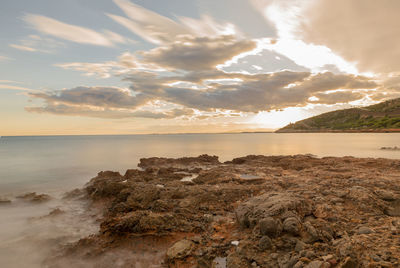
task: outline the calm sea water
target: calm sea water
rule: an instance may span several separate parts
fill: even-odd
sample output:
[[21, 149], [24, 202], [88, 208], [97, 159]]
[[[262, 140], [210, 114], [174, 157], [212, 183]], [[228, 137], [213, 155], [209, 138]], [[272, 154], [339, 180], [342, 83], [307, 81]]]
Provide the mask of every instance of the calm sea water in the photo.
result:
[[[400, 146], [400, 134], [286, 134], [259, 133], [255, 134], [212, 134], [101, 136], [12, 137], [0, 137], [0, 197], [6, 197], [12, 200], [12, 204], [0, 205], [0, 267], [15, 268], [26, 267], [43, 268], [43, 261], [59, 246], [94, 233], [98, 230], [98, 224], [86, 211], [84, 201], [68, 201], [60, 198], [63, 192], [82, 186], [100, 170], [114, 170], [122, 172], [129, 168], [135, 168], [140, 158], [156, 156], [167, 157], [197, 156], [205, 153], [219, 156], [221, 161], [251, 154], [277, 155], [312, 154], [319, 156], [343, 156], [400, 158], [400, 151], [384, 151], [379, 149], [384, 146]], [[35, 204], [20, 200], [15, 196], [30, 191], [50, 194], [53, 198], [50, 202]], [[44, 217], [56, 207], [66, 212], [55, 218]], [[93, 267], [87, 262], [80, 267]]]
[[329, 133], [286, 134], [264, 133], [245, 133], [243, 134], [193, 134], [159, 135], [96, 136], [52, 136], [30, 137], [0, 137], [0, 194], [15, 193], [30, 191], [50, 192], [71, 189], [75, 187], [80, 187], [99, 171], [104, 170], [112, 170], [124, 172], [127, 168], [135, 168], [140, 158], [156, 156], [169, 157], [196, 156], [202, 154], [218, 155], [222, 161], [251, 154], [277, 155], [304, 154], [310, 153], [319, 156], [343, 156], [400, 158], [400, 151], [389, 151], [379, 150], [384, 146], [400, 146], [400, 133], [347, 133], [343, 134]]

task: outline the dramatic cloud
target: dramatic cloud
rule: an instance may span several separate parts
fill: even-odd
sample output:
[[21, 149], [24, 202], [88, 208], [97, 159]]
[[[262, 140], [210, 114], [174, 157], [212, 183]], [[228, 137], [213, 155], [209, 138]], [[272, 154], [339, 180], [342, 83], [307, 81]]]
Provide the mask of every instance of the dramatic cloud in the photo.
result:
[[[144, 51], [126, 52], [115, 60], [101, 63], [76, 62], [57, 64], [57, 66], [82, 72], [89, 76], [95, 75], [102, 78], [117, 77], [131, 85], [128, 89], [113, 87], [78, 87], [52, 92], [29, 93], [33, 101], [41, 101], [42, 105], [25, 108], [31, 112], [109, 118], [122, 118], [139, 117], [159, 119], [206, 120], [231, 117], [241, 118], [273, 111], [314, 106], [332, 107], [339, 103], [343, 106], [383, 98], [389, 94], [381, 94], [390, 88], [390, 97], [398, 92], [399, 79], [395, 76], [386, 80], [360, 75], [354, 67], [335, 53], [327, 46], [308, 43], [298, 39], [294, 34], [296, 29], [303, 26], [298, 23], [292, 25], [291, 21], [304, 11], [306, 6], [299, 5], [305, 1], [296, 1], [295, 8], [290, 5], [291, 1], [261, 1], [254, 4], [263, 5], [260, 11], [276, 24], [277, 38], [249, 39], [238, 33], [234, 26], [229, 24], [219, 24], [209, 17], [203, 15], [204, 21], [179, 16], [176, 21], [124, 0], [113, 0], [124, 12], [126, 16], [107, 15], [157, 47]], [[106, 45], [123, 42], [124, 38], [113, 33], [105, 32], [99, 39], [98, 44]], [[79, 32], [74, 26], [68, 25], [67, 29]], [[267, 58], [266, 62], [256, 62], [262, 56]], [[286, 70], [284, 66], [289, 66], [292, 70]]]
[[350, 62], [355, 62], [360, 70], [366, 72], [385, 73], [396, 72], [400, 72], [400, 22], [399, 17], [400, 1], [392, 0], [383, 0], [379, 1], [371, 0], [338, 0], [334, 1], [328, 0], [313, 1], [312, 3], [303, 14], [303, 24], [299, 26], [298, 31], [305, 39], [305, 41], [326, 46]]
[[[314, 75], [308, 72], [291, 72], [287, 71], [268, 74], [249, 75], [238, 73], [225, 73], [221, 71], [199, 73], [195, 72], [176, 77], [166, 77], [149, 74], [153, 76], [148, 80], [145, 72], [139, 72], [126, 79], [132, 82], [132, 91], [113, 87], [80, 87], [53, 93], [30, 93], [31, 97], [41, 99], [48, 104], [44, 107], [29, 108], [28, 111], [59, 113], [71, 114], [81, 111], [74, 106], [91, 107], [89, 116], [94, 116], [102, 112], [111, 114], [106, 116], [116, 117], [114, 111], [110, 112], [109, 109], [126, 109], [133, 110], [144, 106], [151, 101], [161, 101], [189, 109], [195, 109], [199, 111], [210, 112], [218, 110], [225, 111], [253, 113], [296, 106], [303, 106], [316, 101], [309, 101], [310, 97], [314, 96], [322, 100], [318, 103], [332, 103], [332, 98], [345, 102], [356, 100], [365, 96], [362, 92], [344, 93], [332, 93], [328, 91], [343, 89], [371, 89], [377, 86], [374, 82], [365, 77], [349, 75], [336, 75], [329, 73]], [[190, 87], [185, 87], [185, 82], [195, 83], [200, 89], [194, 89]], [[174, 86], [177, 80], [183, 82], [181, 87]], [[232, 84], [214, 79], [218, 79], [234, 81]], [[169, 116], [178, 116], [178, 114], [169, 112]], [[82, 114], [89, 115], [86, 107]], [[95, 106], [95, 113], [92, 111]]]
[[126, 39], [118, 34], [107, 30], [102, 33], [97, 32], [93, 30], [83, 27], [69, 24], [47, 17], [39, 15], [31, 14], [27, 14], [24, 18], [25, 21], [38, 31], [44, 34], [50, 35], [55, 37], [73, 42], [84, 44], [96, 45], [101, 46], [112, 46], [118, 43], [127, 43], [129, 39]]

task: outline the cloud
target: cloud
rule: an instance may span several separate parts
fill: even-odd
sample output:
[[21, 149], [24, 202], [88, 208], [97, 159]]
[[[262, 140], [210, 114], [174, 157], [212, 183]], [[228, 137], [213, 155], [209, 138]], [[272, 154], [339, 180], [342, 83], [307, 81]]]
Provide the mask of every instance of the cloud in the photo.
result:
[[174, 109], [170, 111], [160, 112], [147, 111], [139, 110], [129, 110], [101, 109], [94, 107], [78, 105], [58, 104], [50, 103], [43, 107], [26, 107], [25, 110], [29, 112], [40, 113], [46, 113], [58, 115], [73, 116], [80, 116], [100, 118], [111, 119], [136, 118], [159, 119], [170, 119], [186, 115], [190, 115], [194, 112], [189, 109]]
[[358, 70], [351, 61], [347, 61], [338, 55], [336, 51], [332, 51], [330, 47], [325, 45], [306, 41], [301, 38], [301, 31], [299, 28], [305, 16], [303, 13], [308, 8], [310, 4], [316, 1], [316, 0], [263, 0], [252, 0], [251, 2], [255, 7], [264, 17], [268, 22], [273, 24], [276, 29], [276, 36], [272, 38], [263, 38], [263, 48], [286, 56], [292, 60], [298, 65], [303, 66], [316, 72], [325, 71], [324, 65], [334, 65], [342, 72], [358, 74]]
[[183, 35], [188, 35], [200, 37], [226, 35], [238, 34], [238, 32], [233, 24], [227, 23], [222, 24], [217, 22], [209, 16], [203, 15], [201, 19], [196, 19], [185, 17], [179, 17], [179, 23], [169, 18], [135, 4], [127, 0], [113, 0], [121, 9], [127, 17], [120, 16], [112, 14], [107, 14], [111, 19], [120, 24], [147, 41], [158, 45], [172, 43], [178, 39]]
[[[77, 107], [86, 107], [82, 111], [83, 115], [93, 116], [103, 112], [116, 118], [116, 109], [126, 109], [131, 110], [142, 109], [151, 102], [158, 101], [169, 103], [173, 106], [165, 108], [168, 110], [177, 107], [193, 110], [194, 109], [205, 113], [212, 112], [224, 113], [226, 111], [252, 113], [297, 106], [298, 107], [305, 106], [309, 103], [331, 103], [334, 98], [343, 102], [347, 102], [362, 98], [366, 95], [363, 91], [356, 92], [360, 89], [370, 89], [378, 86], [366, 77], [350, 75], [337, 75], [330, 73], [326, 73], [314, 75], [308, 72], [294, 72], [286, 71], [269, 74], [261, 74], [253, 75], [238, 73], [225, 73], [220, 70], [201, 72], [190, 72], [181, 76], [173, 76], [167, 77], [149, 73], [139, 72], [125, 79], [133, 84], [131, 90], [112, 87], [80, 87], [47, 93], [29, 93], [32, 98], [45, 100], [45, 106], [27, 109], [29, 111], [59, 113], [72, 114], [80, 111]], [[177, 81], [196, 84], [200, 89], [193, 89], [184, 83], [178, 86], [173, 83]], [[354, 93], [333, 93], [329, 92], [340, 89], [353, 89]], [[318, 102], [309, 100], [313, 95], [322, 100]], [[223, 79], [234, 80], [234, 83], [226, 83]], [[91, 107], [89, 113], [87, 107]], [[178, 116], [174, 112], [172, 116]], [[127, 116], [127, 112], [122, 113]], [[154, 106], [150, 107], [154, 110]]]
[[0, 84], [0, 89], [16, 90], [27, 91], [34, 91], [34, 90], [24, 87], [12, 85], [2, 84]]
[[191, 71], [202, 70], [215, 69], [216, 66], [225, 62], [242, 53], [256, 49], [256, 42], [249, 40], [237, 40], [235, 36], [229, 35], [225, 35], [213, 38], [205, 37], [196, 37], [186, 36], [168, 45], [163, 46], [141, 53], [144, 62], [156, 65], [170, 69], [178, 69]]
[[355, 62], [360, 71], [368, 72], [381, 73], [400, 72], [400, 48], [398, 44], [400, 43], [400, 21], [398, 17], [400, 8], [400, 1], [390, 0], [374, 1], [376, 0], [339, 0], [335, 1], [325, 0], [313, 1], [313, 3], [303, 13], [303, 18], [302, 23], [297, 30], [306, 42], [323, 45], [328, 47], [348, 61]]
[[29, 93], [30, 98], [40, 99], [45, 102], [43, 106], [26, 107], [26, 111], [38, 113], [47, 113], [59, 115], [67, 115], [117, 119], [124, 118], [132, 118], [136, 117], [158, 119], [167, 119], [185, 116], [193, 115], [193, 110], [180, 106], [162, 103], [152, 103], [153, 97], [140, 94], [133, 95], [128, 89], [113, 87], [79, 87], [68, 89], [57, 92], [43, 93], [45, 92]]
[[24, 51], [34, 52], [37, 51], [36, 49], [31, 47], [20, 45], [14, 44], [10, 44], [9, 46], [16, 49]]
[[13, 60], [12, 59], [12, 58], [5, 56], [0, 55], [0, 62], [3, 61]]
[[36, 90], [31, 89], [29, 88], [16, 85], [14, 84], [21, 84], [23, 83], [11, 80], [0, 80], [0, 89], [12, 90], [23, 91], [35, 92]]
[[97, 32], [93, 30], [83, 27], [69, 24], [59, 21], [55, 19], [39, 15], [33, 14], [27, 14], [24, 18], [25, 21], [35, 29], [40, 32], [44, 34], [50, 35], [55, 37], [73, 42], [84, 44], [94, 45], [101, 46], [112, 46], [119, 43], [126, 43], [129, 41], [121, 36], [113, 32], [106, 30], [102, 33]]
[[83, 87], [83, 86], [51, 93], [31, 93], [29, 96], [42, 99], [49, 103], [58, 103], [95, 106], [105, 108], [128, 108], [132, 109], [144, 104], [151, 99], [143, 94], [139, 94], [134, 97], [129, 90], [115, 87]]

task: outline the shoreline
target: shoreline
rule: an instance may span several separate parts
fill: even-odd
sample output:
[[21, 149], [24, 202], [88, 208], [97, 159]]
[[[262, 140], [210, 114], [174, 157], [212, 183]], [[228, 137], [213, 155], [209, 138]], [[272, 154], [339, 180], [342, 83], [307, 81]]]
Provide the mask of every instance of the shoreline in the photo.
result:
[[280, 134], [285, 133], [400, 133], [400, 129], [367, 129], [363, 130], [278, 130], [273, 133], [276, 133]]
[[96, 207], [101, 207], [103, 211], [100, 221], [100, 231], [62, 249], [56, 257], [46, 260], [55, 266], [75, 261], [88, 262], [97, 267], [106, 267], [117, 262], [128, 266], [134, 263], [147, 267], [281, 267], [395, 267], [400, 264], [400, 251], [397, 243], [400, 236], [400, 160], [346, 157], [326, 157], [318, 158], [308, 155], [280, 156], [248, 156], [221, 163], [216, 156], [202, 155], [198, 157], [170, 158], [142, 158], [137, 169], [130, 169], [123, 175], [117, 172], [107, 171], [101, 172], [81, 190], [74, 193], [88, 200]]

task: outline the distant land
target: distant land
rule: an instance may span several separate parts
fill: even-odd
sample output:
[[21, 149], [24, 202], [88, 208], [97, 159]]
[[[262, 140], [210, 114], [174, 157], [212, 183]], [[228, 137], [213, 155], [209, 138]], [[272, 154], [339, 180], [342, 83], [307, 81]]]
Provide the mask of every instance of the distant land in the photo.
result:
[[293, 123], [290, 124], [276, 131], [278, 133], [309, 132], [400, 132], [400, 98], [397, 98], [373, 105], [365, 107], [345, 109], [329, 112]]

